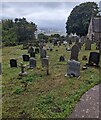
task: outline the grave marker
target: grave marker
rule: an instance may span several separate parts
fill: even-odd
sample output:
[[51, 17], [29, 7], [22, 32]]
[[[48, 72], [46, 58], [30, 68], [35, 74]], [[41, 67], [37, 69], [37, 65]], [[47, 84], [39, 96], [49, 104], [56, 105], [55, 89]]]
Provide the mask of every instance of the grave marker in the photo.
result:
[[30, 58], [29, 61], [29, 67], [31, 68], [35, 68], [36, 66], [36, 60], [34, 58]]
[[15, 59], [10, 59], [10, 67], [17, 67], [17, 60]]
[[68, 70], [67, 71], [67, 75], [77, 77], [81, 76], [80, 75], [80, 62], [73, 60], [69, 60], [67, 64]]
[[24, 61], [29, 61], [29, 55], [24, 54], [23, 56], [22, 54], [23, 60]]
[[79, 49], [77, 45], [75, 44], [71, 49], [71, 55], [70, 60], [74, 59], [72, 60], [78, 60]]

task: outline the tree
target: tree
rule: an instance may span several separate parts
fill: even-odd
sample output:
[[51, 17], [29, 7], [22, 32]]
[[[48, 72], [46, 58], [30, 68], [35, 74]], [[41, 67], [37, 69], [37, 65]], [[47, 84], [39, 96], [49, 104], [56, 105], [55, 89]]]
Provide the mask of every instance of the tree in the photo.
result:
[[73, 9], [70, 14], [70, 16], [69, 16], [67, 21], [66, 24], [66, 31], [68, 34], [73, 33], [73, 34], [76, 33], [77, 35], [84, 36], [87, 34], [88, 30], [88, 28], [92, 14], [94, 16], [96, 16], [98, 12], [98, 5], [94, 2], [85, 2], [87, 3], [83, 3], [78, 6], [77, 6], [74, 8]]

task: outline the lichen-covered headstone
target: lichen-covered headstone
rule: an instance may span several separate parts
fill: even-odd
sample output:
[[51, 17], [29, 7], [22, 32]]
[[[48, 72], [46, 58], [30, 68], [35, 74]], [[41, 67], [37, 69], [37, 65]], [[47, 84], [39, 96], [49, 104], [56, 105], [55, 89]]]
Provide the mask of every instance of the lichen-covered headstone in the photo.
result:
[[80, 75], [80, 62], [73, 60], [69, 60], [67, 63], [67, 75], [77, 77], [81, 76]]

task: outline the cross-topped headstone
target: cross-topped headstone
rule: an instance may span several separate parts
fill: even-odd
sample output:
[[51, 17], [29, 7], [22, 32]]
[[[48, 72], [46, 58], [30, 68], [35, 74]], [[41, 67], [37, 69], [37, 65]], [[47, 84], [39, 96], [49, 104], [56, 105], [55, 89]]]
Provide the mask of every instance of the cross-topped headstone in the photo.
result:
[[76, 44], [72, 46], [74, 47], [71, 48], [71, 55], [70, 60], [78, 60], [79, 49], [77, 45]]

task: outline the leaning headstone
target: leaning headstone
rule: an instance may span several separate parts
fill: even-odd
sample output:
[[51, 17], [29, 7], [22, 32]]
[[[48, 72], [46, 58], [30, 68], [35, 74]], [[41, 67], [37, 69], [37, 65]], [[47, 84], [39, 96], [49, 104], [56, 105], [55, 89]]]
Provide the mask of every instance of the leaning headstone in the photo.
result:
[[79, 48], [76, 44], [71, 48], [71, 55], [70, 60], [78, 60]]
[[31, 68], [35, 68], [36, 66], [36, 60], [34, 58], [30, 58], [29, 61], [29, 67]]
[[91, 40], [87, 39], [85, 43], [85, 50], [91, 50], [91, 46], [92, 42]]
[[0, 76], [2, 73], [2, 67], [0, 62]]
[[60, 56], [59, 60], [60, 62], [64, 62], [65, 60], [64, 56]]
[[79, 77], [80, 75], [80, 62], [73, 60], [69, 60], [67, 64], [68, 68], [67, 66], [68, 71], [67, 69], [67, 75], [75, 77]]
[[90, 52], [89, 60], [88, 64], [92, 66], [98, 66], [99, 65], [100, 57], [100, 53], [96, 52]]
[[17, 60], [15, 59], [10, 59], [10, 67], [17, 67]]
[[29, 61], [29, 55], [24, 54], [23, 56], [22, 54], [23, 60], [24, 61]]

